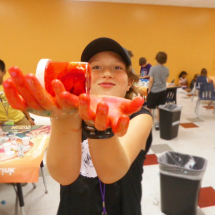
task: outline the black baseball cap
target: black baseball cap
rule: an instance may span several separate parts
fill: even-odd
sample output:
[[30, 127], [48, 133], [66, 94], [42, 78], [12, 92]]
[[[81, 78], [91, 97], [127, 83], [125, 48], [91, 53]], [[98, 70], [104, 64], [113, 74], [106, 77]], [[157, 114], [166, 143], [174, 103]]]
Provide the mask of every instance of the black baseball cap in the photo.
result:
[[102, 37], [94, 40], [87, 45], [82, 53], [81, 60], [81, 62], [87, 62], [95, 55], [100, 52], [107, 51], [115, 52], [116, 53], [120, 55], [124, 61], [127, 67], [131, 65], [131, 60], [129, 56], [128, 51], [124, 48], [118, 43], [114, 40], [109, 38], [103, 37]]

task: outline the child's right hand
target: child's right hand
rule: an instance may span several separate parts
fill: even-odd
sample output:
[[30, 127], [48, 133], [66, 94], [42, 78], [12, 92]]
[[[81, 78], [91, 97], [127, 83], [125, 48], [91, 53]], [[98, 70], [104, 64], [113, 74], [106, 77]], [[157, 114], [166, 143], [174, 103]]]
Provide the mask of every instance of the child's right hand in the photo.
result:
[[28, 74], [24, 76], [20, 69], [16, 67], [9, 68], [9, 72], [12, 78], [7, 79], [3, 83], [5, 94], [11, 107], [22, 111], [26, 110], [31, 113], [37, 115], [47, 117], [54, 117], [58, 118], [73, 114], [76, 112], [79, 105], [79, 100], [78, 96], [72, 94], [66, 91], [61, 81], [57, 80], [52, 81], [52, 86], [55, 93], [55, 97], [52, 97], [41, 85], [36, 77], [32, 74]]

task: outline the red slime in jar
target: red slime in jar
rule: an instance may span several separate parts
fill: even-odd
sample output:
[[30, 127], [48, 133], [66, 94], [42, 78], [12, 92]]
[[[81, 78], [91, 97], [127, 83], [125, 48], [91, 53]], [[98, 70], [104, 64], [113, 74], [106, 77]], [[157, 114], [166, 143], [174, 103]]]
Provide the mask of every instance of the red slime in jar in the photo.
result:
[[[38, 63], [38, 67], [45, 63], [45, 68], [43, 68], [44, 69], [39, 68], [40, 71], [37, 70], [37, 76], [42, 85], [44, 84], [45, 90], [53, 96], [55, 96], [55, 94], [51, 84], [54, 79], [56, 79], [60, 80], [63, 84], [66, 90], [67, 91], [73, 94], [78, 96], [83, 93], [89, 93], [90, 91], [91, 75], [90, 65], [88, 63], [82, 62], [52, 62], [51, 60], [47, 60], [43, 59]], [[41, 78], [45, 78], [42, 81]], [[44, 65], [42, 65], [42, 67], [44, 67]]]

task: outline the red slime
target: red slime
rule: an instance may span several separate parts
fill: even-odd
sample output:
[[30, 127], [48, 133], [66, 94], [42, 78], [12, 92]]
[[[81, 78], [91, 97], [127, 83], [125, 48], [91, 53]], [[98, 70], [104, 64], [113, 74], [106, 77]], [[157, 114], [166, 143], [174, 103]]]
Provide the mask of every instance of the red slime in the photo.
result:
[[63, 84], [66, 90], [66, 91], [71, 92], [70, 93], [78, 96], [83, 93], [89, 93], [90, 91], [91, 73], [90, 66], [88, 63], [78, 62], [56, 62], [48, 61], [48, 62], [45, 68], [44, 79], [45, 86], [44, 86], [47, 92], [51, 94], [53, 96], [55, 96], [55, 94], [52, 87], [52, 82], [55, 78], [56, 79], [60, 80]]

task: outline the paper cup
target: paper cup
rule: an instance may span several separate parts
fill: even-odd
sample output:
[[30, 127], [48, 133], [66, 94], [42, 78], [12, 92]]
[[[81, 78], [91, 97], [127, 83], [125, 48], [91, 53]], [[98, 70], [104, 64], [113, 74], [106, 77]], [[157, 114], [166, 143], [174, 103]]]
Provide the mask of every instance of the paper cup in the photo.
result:
[[7, 153], [11, 151], [11, 143], [4, 143], [3, 145], [5, 153]]
[[21, 139], [23, 140], [22, 141], [24, 146], [28, 146], [29, 145], [30, 137], [25, 137]]
[[10, 139], [12, 144], [16, 144], [16, 140], [19, 138], [16, 136], [12, 136]]

